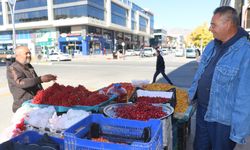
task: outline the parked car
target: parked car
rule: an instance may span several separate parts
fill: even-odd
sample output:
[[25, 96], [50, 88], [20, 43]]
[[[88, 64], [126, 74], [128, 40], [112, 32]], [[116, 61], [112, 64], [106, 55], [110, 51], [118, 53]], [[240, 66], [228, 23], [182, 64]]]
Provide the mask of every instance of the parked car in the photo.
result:
[[134, 49], [134, 54], [135, 56], [139, 56], [141, 52], [141, 50], [139, 49]]
[[163, 55], [165, 55], [169, 54], [169, 50], [165, 48], [163, 48], [160, 50]]
[[134, 50], [132, 49], [129, 49], [125, 50], [125, 55], [128, 56], [134, 56], [135, 54]]
[[11, 50], [0, 50], [0, 62], [4, 62], [9, 61], [14, 62], [15, 60], [14, 52]]
[[49, 60], [52, 61], [71, 61], [71, 56], [68, 54], [60, 52], [54, 52], [49, 55]]
[[185, 56], [185, 53], [184, 49], [176, 49], [175, 52], [175, 56], [177, 57], [181, 57]]
[[143, 51], [141, 52], [141, 56], [144, 57], [145, 56], [149, 57], [157, 55], [156, 54], [156, 52], [154, 48], [150, 47], [144, 47]]
[[186, 58], [196, 58], [198, 55], [197, 51], [195, 49], [191, 48], [187, 48], [186, 51]]

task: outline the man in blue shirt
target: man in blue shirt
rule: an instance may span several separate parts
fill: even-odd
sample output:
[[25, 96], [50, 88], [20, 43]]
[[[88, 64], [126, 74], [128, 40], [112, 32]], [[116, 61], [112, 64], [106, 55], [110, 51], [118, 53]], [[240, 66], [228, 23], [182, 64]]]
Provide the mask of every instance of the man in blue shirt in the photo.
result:
[[250, 93], [250, 44], [248, 40], [248, 33], [239, 26], [239, 21], [237, 13], [235, 9], [229, 6], [222, 6], [215, 9], [211, 22], [210, 30], [213, 34], [214, 38], [207, 46], [203, 52], [199, 66], [189, 91], [189, 98], [192, 102], [197, 101], [196, 126], [196, 131], [194, 145], [194, 150], [233, 150], [237, 142], [241, 144], [245, 143], [245, 138], [250, 135], [250, 105], [249, 101]]

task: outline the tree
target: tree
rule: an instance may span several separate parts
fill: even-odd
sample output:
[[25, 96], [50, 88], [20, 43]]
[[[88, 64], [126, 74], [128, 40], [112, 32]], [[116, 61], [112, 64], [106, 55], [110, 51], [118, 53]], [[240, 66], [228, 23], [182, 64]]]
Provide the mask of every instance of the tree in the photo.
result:
[[186, 40], [186, 45], [188, 45], [190, 47], [194, 46], [195, 47], [201, 48], [201, 50], [207, 45], [209, 41], [213, 39], [213, 35], [212, 34], [209, 30], [209, 28], [207, 24], [207, 23], [202, 24], [204, 25], [199, 26], [192, 31], [188, 36]]

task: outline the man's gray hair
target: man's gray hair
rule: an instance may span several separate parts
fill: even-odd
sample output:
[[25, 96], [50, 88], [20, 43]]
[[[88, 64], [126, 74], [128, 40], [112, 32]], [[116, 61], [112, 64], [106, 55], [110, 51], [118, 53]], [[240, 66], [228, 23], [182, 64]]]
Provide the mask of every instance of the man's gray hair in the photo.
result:
[[214, 11], [214, 15], [217, 14], [222, 14], [220, 15], [225, 16], [225, 19], [230, 20], [237, 26], [239, 25], [239, 18], [236, 10], [233, 8], [229, 6], [223, 6], [216, 8]]

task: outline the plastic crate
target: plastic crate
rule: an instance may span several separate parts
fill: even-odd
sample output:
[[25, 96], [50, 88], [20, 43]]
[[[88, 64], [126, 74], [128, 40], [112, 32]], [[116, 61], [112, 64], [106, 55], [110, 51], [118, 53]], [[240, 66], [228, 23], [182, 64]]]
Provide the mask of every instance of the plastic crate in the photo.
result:
[[[160, 120], [152, 119], [148, 121], [140, 121], [124, 119], [117, 119], [104, 117], [103, 115], [97, 114], [93, 114], [88, 117], [82, 120], [76, 124], [72, 126], [64, 132], [64, 136], [65, 149], [70, 150], [81, 150], [85, 149], [92, 150], [133, 150], [163, 150], [162, 137], [162, 124]], [[151, 132], [150, 137], [150, 142], [139, 141], [137, 140], [133, 141], [129, 144], [110, 143], [106, 142], [100, 142], [94, 141], [90, 139], [85, 138], [89, 131], [93, 123], [99, 124], [102, 132], [102, 134], [111, 134], [115, 136], [122, 136], [128, 140], [133, 138], [137, 139], [141, 137], [143, 133], [143, 129], [149, 127]]]
[[[58, 112], [66, 112], [70, 109], [84, 110], [89, 111], [98, 112], [101, 106], [107, 105], [108, 104], [116, 99], [117, 97], [116, 95], [112, 95], [108, 100], [101, 103], [97, 105], [91, 106], [85, 106], [77, 105], [69, 107], [61, 106], [57, 106], [53, 105], [54, 106], [57, 113]], [[29, 101], [25, 101], [22, 105], [23, 107], [23, 105], [27, 105], [31, 107], [37, 107], [42, 108], [50, 106], [52, 106], [52, 105], [42, 104], [34, 104], [33, 105], [32, 100], [27, 100]]]
[[[42, 135], [35, 131], [27, 131], [23, 133], [18, 136], [11, 139], [11, 141], [16, 142], [23, 144], [33, 144], [37, 142], [40, 138], [42, 138], [43, 135]], [[64, 150], [64, 140], [62, 139], [50, 136], [50, 137], [54, 142], [59, 144], [60, 146], [60, 150]]]

